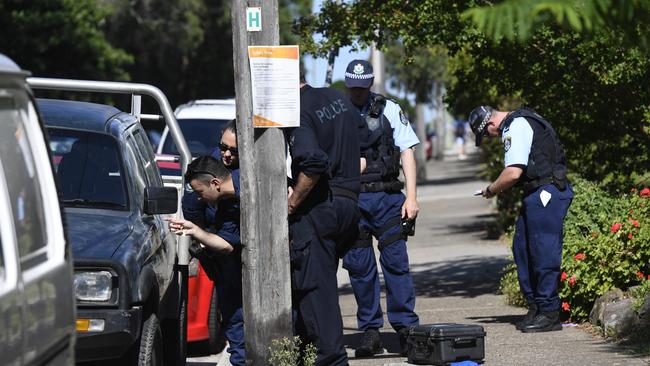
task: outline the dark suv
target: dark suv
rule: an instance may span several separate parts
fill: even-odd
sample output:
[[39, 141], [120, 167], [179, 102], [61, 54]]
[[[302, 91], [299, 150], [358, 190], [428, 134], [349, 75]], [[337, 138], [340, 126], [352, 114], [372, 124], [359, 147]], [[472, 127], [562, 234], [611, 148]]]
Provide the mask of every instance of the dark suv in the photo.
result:
[[129, 365], [135, 363], [156, 365], [164, 363], [184, 363], [185, 335], [181, 331], [186, 311], [184, 302], [179, 300], [182, 282], [176, 269], [176, 241], [162, 215], [176, 212], [178, 200], [176, 189], [164, 187], [154, 156], [154, 152], [137, 118], [110, 106], [80, 102], [39, 99], [37, 102], [49, 134], [49, 144], [59, 182], [59, 195], [65, 211], [74, 260], [74, 280], [77, 303], [77, 362], [123, 357]]

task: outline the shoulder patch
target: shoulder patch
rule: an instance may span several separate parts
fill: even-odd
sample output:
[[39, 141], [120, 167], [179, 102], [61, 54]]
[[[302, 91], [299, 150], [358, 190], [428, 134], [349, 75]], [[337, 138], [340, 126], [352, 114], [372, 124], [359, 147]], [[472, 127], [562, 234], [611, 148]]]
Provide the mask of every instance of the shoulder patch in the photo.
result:
[[504, 140], [504, 149], [506, 152], [509, 151], [509, 150], [511, 146], [511, 136], [506, 136]]
[[403, 111], [400, 110], [399, 114], [400, 120], [400, 121], [403, 125], [408, 126], [409, 122], [405, 115], [404, 115]]

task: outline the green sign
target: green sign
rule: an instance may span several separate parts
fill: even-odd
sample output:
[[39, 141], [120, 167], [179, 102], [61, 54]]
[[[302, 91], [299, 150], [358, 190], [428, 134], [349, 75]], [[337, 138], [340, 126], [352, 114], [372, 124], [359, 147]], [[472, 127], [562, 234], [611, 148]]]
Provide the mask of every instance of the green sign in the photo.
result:
[[246, 10], [246, 23], [247, 31], [262, 31], [262, 24], [261, 7], [248, 7]]

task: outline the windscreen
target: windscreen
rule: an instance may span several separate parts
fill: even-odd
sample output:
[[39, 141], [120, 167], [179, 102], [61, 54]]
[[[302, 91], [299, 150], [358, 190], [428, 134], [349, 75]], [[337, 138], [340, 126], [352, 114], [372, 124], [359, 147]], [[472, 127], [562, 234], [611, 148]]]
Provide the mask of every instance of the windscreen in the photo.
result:
[[126, 210], [128, 206], [123, 167], [120, 161], [119, 146], [115, 138], [109, 135], [95, 132], [54, 128], [49, 128], [50, 149], [52, 153], [55, 170], [57, 174], [62, 202], [65, 206], [88, 207]]
[[[203, 155], [209, 155], [217, 146], [220, 140], [222, 133], [222, 129], [229, 120], [211, 119], [179, 119], [178, 122], [192, 156], [195, 157]], [[162, 154], [179, 155], [178, 149], [173, 140], [171, 134], [167, 134], [162, 150]]]

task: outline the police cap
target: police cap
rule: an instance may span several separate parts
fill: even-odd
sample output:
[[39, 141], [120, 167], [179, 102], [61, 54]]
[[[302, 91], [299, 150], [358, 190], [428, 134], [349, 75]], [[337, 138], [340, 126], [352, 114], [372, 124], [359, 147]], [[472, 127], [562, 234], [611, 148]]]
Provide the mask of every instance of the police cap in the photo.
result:
[[474, 109], [470, 112], [468, 121], [471, 128], [476, 137], [476, 147], [480, 146], [483, 137], [487, 129], [488, 123], [491, 117], [493, 112], [493, 108], [489, 106], [479, 106]]
[[345, 77], [345, 83], [346, 87], [351, 88], [369, 88], [373, 84], [374, 78], [373, 70], [372, 66], [369, 62], [365, 60], [361, 60], [357, 59], [350, 62], [346, 68]]

